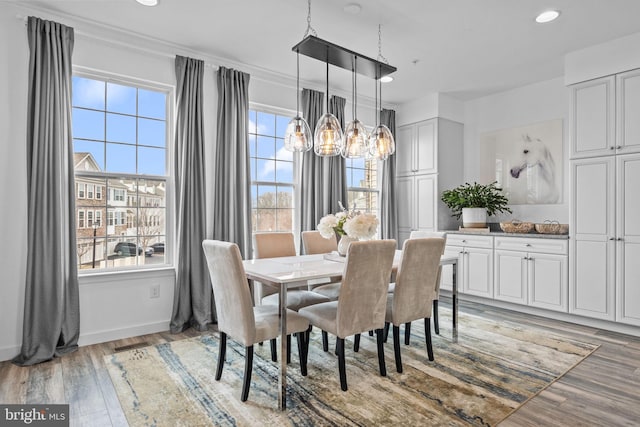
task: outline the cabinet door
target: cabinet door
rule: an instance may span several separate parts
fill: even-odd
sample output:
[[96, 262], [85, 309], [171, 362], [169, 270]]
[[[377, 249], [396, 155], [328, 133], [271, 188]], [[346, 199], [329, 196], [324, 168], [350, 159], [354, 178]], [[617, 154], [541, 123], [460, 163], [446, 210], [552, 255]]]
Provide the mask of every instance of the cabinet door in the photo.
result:
[[415, 175], [415, 190], [414, 201], [416, 206], [415, 215], [415, 222], [414, 227], [419, 230], [424, 231], [435, 231], [437, 222], [436, 210], [437, 175]]
[[414, 228], [414, 213], [415, 209], [414, 188], [414, 177], [398, 177], [396, 183], [398, 207], [397, 206], [398, 224], [398, 229], [400, 233], [409, 234]]
[[493, 298], [493, 249], [465, 248], [463, 256], [463, 267], [462, 288], [465, 293], [489, 298]]
[[529, 297], [529, 305], [546, 309], [567, 312], [568, 288], [568, 256], [536, 253], [530, 253], [527, 260], [528, 274], [527, 278]]
[[495, 250], [495, 299], [522, 304], [527, 304], [527, 252]]
[[621, 154], [640, 152], [640, 69], [617, 75], [616, 85], [617, 91], [617, 112], [616, 153]]
[[437, 119], [432, 119], [416, 124], [416, 131], [415, 158], [416, 173], [437, 173]]
[[395, 137], [396, 149], [396, 176], [404, 176], [413, 174], [416, 168], [414, 158], [414, 145], [415, 125], [405, 125], [407, 126], [402, 126], [397, 129]]
[[640, 154], [617, 156], [617, 240], [617, 274], [616, 278], [617, 290], [617, 303], [616, 320], [625, 323], [640, 326], [640, 191], [638, 187], [640, 180]]
[[585, 159], [572, 162], [572, 222], [571, 229], [575, 235], [571, 251], [572, 264], [570, 274], [569, 309], [571, 313], [608, 320], [614, 320], [615, 266], [614, 254], [615, 248], [615, 170], [614, 157]]
[[615, 80], [612, 76], [574, 85], [571, 89], [571, 121], [573, 128], [571, 134], [571, 154], [572, 158], [590, 157], [614, 154], [615, 146]]
[[[459, 292], [463, 292], [463, 288], [461, 284], [462, 274], [461, 276], [462, 268], [462, 253], [463, 249], [460, 247], [446, 245], [444, 255], [448, 257], [453, 257], [454, 256], [458, 257], [457, 271], [458, 289]], [[441, 283], [440, 290], [452, 291], [453, 265], [446, 265], [442, 267], [441, 278]]]

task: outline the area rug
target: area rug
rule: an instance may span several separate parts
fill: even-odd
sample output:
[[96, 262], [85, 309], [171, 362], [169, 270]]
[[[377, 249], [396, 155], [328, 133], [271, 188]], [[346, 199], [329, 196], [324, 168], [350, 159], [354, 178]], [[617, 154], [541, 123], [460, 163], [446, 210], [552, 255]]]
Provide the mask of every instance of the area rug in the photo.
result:
[[396, 373], [391, 336], [385, 348], [388, 377], [379, 376], [375, 341], [373, 337], [363, 336], [359, 353], [352, 352], [352, 341], [347, 340], [346, 362], [349, 391], [340, 391], [336, 357], [332, 345], [328, 353], [322, 351], [319, 331], [315, 330], [311, 340], [307, 377], [301, 377], [295, 345], [287, 374], [287, 411], [277, 410], [277, 384], [278, 364], [271, 361], [268, 345], [255, 347], [254, 366], [249, 400], [244, 403], [240, 401], [244, 363], [244, 348], [228, 339], [227, 358], [221, 381], [214, 380], [219, 341], [216, 333], [104, 356], [122, 407], [131, 426], [232, 426], [300, 426], [495, 425], [593, 352], [598, 346], [506, 322], [498, 322], [461, 312], [459, 318], [459, 343], [450, 341], [450, 311], [441, 307], [441, 335], [433, 337], [435, 361], [428, 362], [422, 321], [413, 323], [410, 346], [402, 345], [403, 374]]

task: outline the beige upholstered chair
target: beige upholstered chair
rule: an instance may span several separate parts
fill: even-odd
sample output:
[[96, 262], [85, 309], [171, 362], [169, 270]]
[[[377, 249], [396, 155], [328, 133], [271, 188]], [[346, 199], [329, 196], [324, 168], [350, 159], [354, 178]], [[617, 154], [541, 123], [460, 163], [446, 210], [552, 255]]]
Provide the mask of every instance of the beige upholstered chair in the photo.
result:
[[349, 336], [376, 329], [378, 352], [378, 358], [380, 374], [386, 377], [386, 368], [384, 359], [383, 338], [382, 330], [384, 323], [387, 295], [387, 287], [391, 273], [396, 244], [395, 240], [373, 240], [351, 243], [348, 250], [342, 282], [340, 295], [338, 300], [311, 306], [301, 309], [299, 313], [307, 318], [312, 325], [332, 334], [337, 337], [336, 351], [338, 355], [339, 374], [342, 390], [347, 391], [344, 339]]
[[337, 251], [337, 241], [335, 236], [329, 239], [325, 238], [316, 230], [311, 230], [301, 232], [305, 255], [322, 254], [329, 253], [333, 251]]
[[[217, 368], [215, 379], [220, 380], [225, 359], [227, 335], [246, 347], [246, 355], [244, 377], [241, 400], [247, 401], [251, 380], [253, 353], [253, 345], [258, 342], [275, 339], [279, 334], [279, 307], [268, 305], [253, 307], [250, 292], [242, 263], [240, 252], [236, 244], [212, 240], [204, 240], [202, 244], [207, 261], [212, 284], [213, 291], [220, 335], [220, 343]], [[305, 353], [308, 345], [304, 341], [306, 334], [302, 333], [308, 329], [308, 322], [304, 317], [293, 311], [287, 310], [287, 334], [297, 333], [298, 339], [298, 345], [302, 375], [306, 376], [306, 360]]]
[[386, 315], [386, 324], [393, 324], [393, 336], [396, 367], [398, 372], [402, 372], [402, 367], [400, 349], [399, 328], [401, 324], [408, 324], [415, 320], [424, 319], [426, 344], [429, 360], [433, 360], [433, 353], [431, 339], [430, 319], [432, 312], [432, 306], [430, 302], [434, 299], [439, 273], [440, 259], [445, 243], [444, 238], [420, 238], [418, 239], [407, 239], [403, 245], [402, 259], [398, 268], [396, 279], [396, 286], [394, 292], [388, 296]]
[[[276, 232], [272, 233], [255, 233], [255, 258], [273, 258], [289, 256], [295, 256], [296, 252], [293, 233], [287, 232]], [[310, 305], [330, 301], [326, 296], [307, 290], [307, 284], [302, 287], [287, 290], [287, 308], [296, 311], [303, 307]], [[258, 282], [254, 282], [254, 291], [256, 291], [256, 301], [263, 305], [272, 305], [279, 306], [279, 290]], [[271, 340], [271, 347], [272, 361], [277, 361], [276, 341]], [[290, 360], [291, 337], [287, 335], [287, 362], [291, 361]]]

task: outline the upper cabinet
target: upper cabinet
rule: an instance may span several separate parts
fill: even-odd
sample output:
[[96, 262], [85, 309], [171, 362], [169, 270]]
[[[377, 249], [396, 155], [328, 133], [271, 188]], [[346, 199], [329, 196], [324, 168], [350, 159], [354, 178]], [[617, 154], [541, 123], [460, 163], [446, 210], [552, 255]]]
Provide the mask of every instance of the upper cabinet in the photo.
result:
[[571, 121], [572, 125], [571, 140], [571, 158], [580, 158], [607, 155], [615, 152], [615, 77], [606, 77], [574, 85], [571, 89]]
[[613, 76], [609, 76], [571, 86], [571, 116], [572, 120], [571, 145], [571, 158], [574, 159], [640, 152], [640, 70], [635, 70]]
[[616, 85], [617, 89], [617, 119], [616, 150], [618, 154], [623, 154], [640, 152], [640, 70], [635, 70], [617, 75]]
[[397, 163], [396, 168], [398, 176], [405, 176], [415, 174], [437, 173], [437, 146], [438, 124], [437, 119], [431, 119], [414, 124], [400, 127], [397, 133]]

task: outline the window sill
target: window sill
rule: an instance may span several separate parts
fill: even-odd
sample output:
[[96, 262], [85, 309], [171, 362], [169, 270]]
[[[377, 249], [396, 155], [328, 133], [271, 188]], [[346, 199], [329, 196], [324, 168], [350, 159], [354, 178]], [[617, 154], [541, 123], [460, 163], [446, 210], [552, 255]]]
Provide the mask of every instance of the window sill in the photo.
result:
[[168, 265], [160, 267], [130, 270], [104, 271], [78, 274], [79, 286], [92, 284], [112, 282], [115, 280], [133, 280], [141, 278], [175, 277], [176, 270], [174, 266]]

